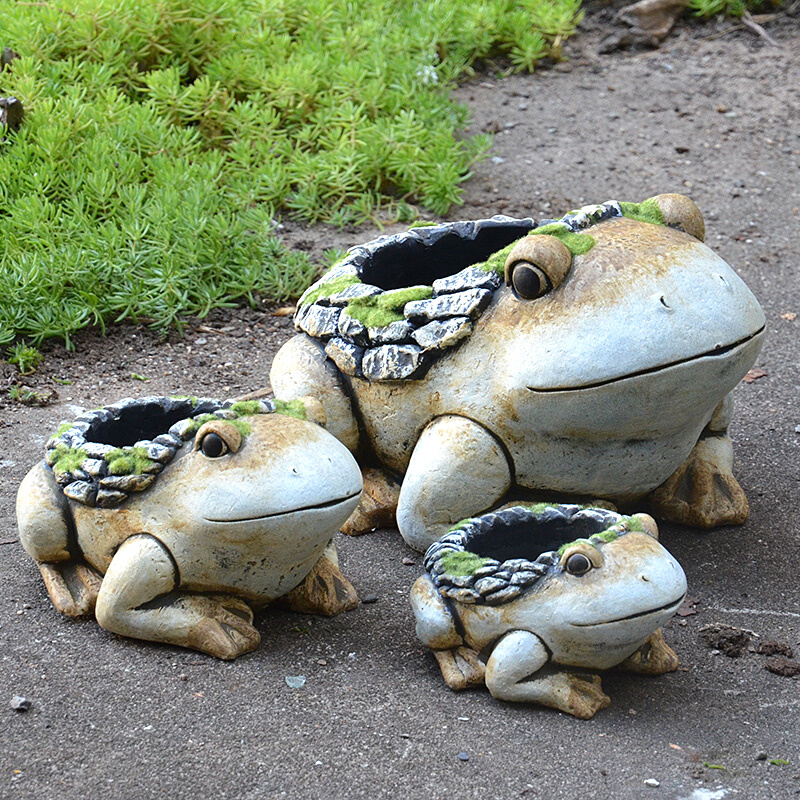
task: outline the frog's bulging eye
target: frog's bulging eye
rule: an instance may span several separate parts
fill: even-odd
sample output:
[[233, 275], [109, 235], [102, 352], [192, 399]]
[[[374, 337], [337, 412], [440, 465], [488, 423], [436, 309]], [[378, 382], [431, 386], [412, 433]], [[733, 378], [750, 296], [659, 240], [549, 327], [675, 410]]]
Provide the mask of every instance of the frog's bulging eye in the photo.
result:
[[518, 297], [525, 300], [534, 300], [558, 287], [564, 279], [572, 264], [572, 254], [557, 237], [545, 234], [531, 234], [520, 240], [511, 251], [505, 262], [505, 282], [511, 286]]
[[214, 432], [210, 432], [203, 437], [201, 444], [201, 449], [204, 455], [210, 458], [216, 458], [228, 453], [228, 447], [222, 438]]
[[588, 557], [582, 553], [574, 553], [568, 557], [564, 565], [567, 572], [574, 575], [579, 576], [584, 574], [592, 568], [592, 563]]
[[238, 429], [227, 420], [217, 419], [204, 423], [197, 432], [194, 445], [194, 451], [200, 450], [207, 458], [217, 458], [228, 453], [237, 453], [242, 443], [242, 435]]
[[544, 272], [535, 265], [524, 262], [520, 262], [513, 269], [511, 276], [512, 285], [517, 295], [524, 299], [532, 300], [541, 296], [547, 292], [550, 288], [550, 282]]

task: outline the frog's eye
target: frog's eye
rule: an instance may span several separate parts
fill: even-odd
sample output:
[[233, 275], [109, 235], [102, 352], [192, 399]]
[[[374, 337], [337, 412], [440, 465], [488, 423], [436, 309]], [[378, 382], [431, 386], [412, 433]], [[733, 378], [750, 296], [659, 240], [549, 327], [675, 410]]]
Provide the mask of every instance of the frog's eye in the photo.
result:
[[511, 275], [512, 285], [517, 295], [524, 299], [535, 299], [546, 293], [550, 287], [550, 282], [547, 277], [541, 269], [535, 265], [524, 262], [519, 262], [515, 267]]
[[517, 296], [526, 300], [532, 300], [542, 296], [561, 284], [572, 264], [572, 255], [565, 245], [557, 238], [550, 235], [527, 235], [517, 243], [507, 258], [505, 265], [505, 280], [514, 290]]
[[194, 451], [200, 450], [207, 458], [218, 458], [230, 452], [234, 453], [239, 450], [242, 440], [242, 436], [238, 429], [228, 421], [221, 419], [207, 421], [201, 426], [195, 437]]
[[584, 574], [592, 568], [592, 563], [584, 553], [575, 552], [566, 559], [564, 567], [568, 573], [579, 576]]
[[705, 235], [705, 227], [702, 214], [696, 204], [687, 196], [675, 193], [657, 195], [653, 198], [660, 211], [665, 224], [670, 227], [676, 228], [685, 232], [703, 242]]
[[604, 561], [603, 557], [599, 550], [586, 540], [579, 540], [571, 545], [564, 553], [560, 561], [560, 565], [563, 570], [571, 575], [580, 576], [586, 574], [593, 568], [597, 568], [601, 567]]
[[217, 434], [213, 432], [208, 432], [203, 438], [200, 444], [200, 448], [205, 456], [211, 458], [216, 458], [221, 456], [228, 452], [228, 448], [224, 440]]

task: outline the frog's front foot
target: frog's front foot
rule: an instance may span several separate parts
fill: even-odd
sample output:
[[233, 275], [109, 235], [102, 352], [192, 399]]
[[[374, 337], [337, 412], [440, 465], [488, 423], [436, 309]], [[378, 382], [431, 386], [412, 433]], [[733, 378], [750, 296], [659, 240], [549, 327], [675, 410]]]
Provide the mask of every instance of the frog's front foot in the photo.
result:
[[196, 594], [179, 590], [177, 569], [170, 553], [160, 541], [147, 534], [139, 534], [125, 540], [114, 556], [104, 578], [97, 600], [95, 611], [98, 623], [104, 628], [120, 635], [192, 648], [223, 659], [232, 659], [257, 647], [261, 637], [252, 624], [252, 611], [244, 602], [232, 596]]
[[725, 435], [703, 437], [695, 446], [686, 462], [664, 483], [651, 495], [651, 505], [656, 515], [666, 520], [699, 528], [709, 528], [731, 524], [741, 524], [747, 520], [749, 509], [747, 498], [732, 473], [733, 454], [731, 440]]
[[302, 583], [281, 598], [282, 604], [294, 611], [332, 616], [354, 609], [358, 604], [358, 596], [353, 586], [342, 573], [338, 564], [338, 558], [334, 545], [331, 543]]
[[588, 676], [589, 680], [571, 673], [563, 673], [553, 676], [555, 680], [562, 677], [567, 689], [567, 699], [564, 705], [559, 704], [553, 706], [580, 719], [591, 719], [596, 712], [610, 705], [611, 699], [602, 691], [601, 678], [597, 675]]
[[377, 468], [368, 468], [363, 470], [363, 491], [359, 504], [342, 527], [342, 532], [348, 535], [359, 535], [379, 528], [395, 526], [395, 516], [400, 490], [400, 484], [395, 478], [385, 471]]
[[679, 660], [677, 655], [665, 641], [662, 630], [658, 628], [635, 652], [618, 666], [622, 669], [640, 674], [657, 675], [677, 670], [679, 664]]
[[461, 646], [446, 650], [433, 650], [443, 678], [448, 687], [455, 691], [463, 690], [470, 687], [483, 685], [485, 677], [485, 663], [481, 660], [478, 652], [467, 646]]
[[226, 595], [187, 595], [177, 595], [173, 602], [175, 610], [184, 610], [191, 615], [200, 617], [199, 621], [189, 629], [186, 643], [173, 642], [211, 655], [224, 660], [231, 660], [245, 653], [256, 649], [260, 642], [260, 635], [253, 625], [253, 613], [249, 606], [238, 598]]
[[57, 562], [37, 562], [41, 574], [52, 603], [59, 612], [65, 615], [74, 617], [91, 615], [94, 611], [96, 602], [102, 583], [102, 576], [85, 563], [70, 560]]

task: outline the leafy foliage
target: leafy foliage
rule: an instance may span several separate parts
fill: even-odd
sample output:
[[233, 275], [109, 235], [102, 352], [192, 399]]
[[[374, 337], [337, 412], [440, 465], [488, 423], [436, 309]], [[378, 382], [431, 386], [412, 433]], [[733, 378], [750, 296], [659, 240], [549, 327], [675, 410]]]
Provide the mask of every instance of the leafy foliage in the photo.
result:
[[462, 198], [459, 186], [489, 144], [487, 136], [461, 139], [454, 132], [465, 123], [466, 111], [449, 98], [449, 88], [479, 59], [503, 54], [516, 69], [531, 69], [544, 56], [559, 56], [561, 43], [580, 20], [579, 0], [422, 0], [414, 3], [392, 0], [74, 0], [68, 5], [8, 1], [0, 9], [1, 45], [20, 54], [0, 75], [0, 94], [19, 97], [27, 113], [22, 128], [0, 146], [0, 295], [0, 345], [26, 334], [35, 343], [53, 335], [65, 338], [83, 326], [127, 319], [147, 320], [162, 330], [189, 315], [263, 295], [278, 301], [301, 293], [315, 272], [306, 255], [288, 252], [274, 235], [276, 214], [287, 210], [306, 220], [343, 225], [373, 219], [379, 208], [406, 220], [415, 216], [410, 200], [441, 214]]
[[688, 8], [698, 16], [709, 17], [720, 14], [735, 18], [741, 18], [745, 12], [756, 12], [774, 9], [781, 5], [782, 0], [689, 0]]

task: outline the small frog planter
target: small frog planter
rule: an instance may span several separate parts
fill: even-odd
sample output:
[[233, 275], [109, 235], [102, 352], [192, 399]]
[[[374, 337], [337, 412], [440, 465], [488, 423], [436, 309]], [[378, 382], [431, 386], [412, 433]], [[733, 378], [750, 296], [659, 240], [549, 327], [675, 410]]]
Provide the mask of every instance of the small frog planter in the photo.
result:
[[356, 506], [362, 491], [361, 472], [349, 451], [331, 434], [305, 417], [325, 415], [317, 401], [218, 401], [193, 398], [146, 397], [138, 400], [126, 400], [86, 413], [61, 427], [47, 445], [45, 461], [33, 467], [21, 484], [17, 498], [17, 516], [22, 546], [38, 565], [53, 605], [70, 617], [94, 613], [100, 626], [122, 635], [192, 648], [228, 660], [258, 647], [260, 636], [252, 624], [253, 610], [281, 597], [292, 609], [331, 615], [354, 608], [359, 598], [339, 570], [331, 539]]
[[410, 598], [419, 639], [434, 651], [445, 682], [454, 690], [485, 683], [492, 695], [502, 700], [541, 703], [586, 720], [610, 703], [597, 675], [579, 675], [563, 668], [603, 670], [616, 666], [641, 673], [658, 674], [677, 669], [678, 657], [665, 643], [659, 627], [681, 606], [687, 588], [682, 566], [658, 543], [656, 523], [648, 515], [623, 516], [605, 509], [541, 504], [534, 506], [516, 506], [462, 522], [427, 550], [424, 563], [427, 572], [414, 583]]
[[[729, 394], [753, 364], [762, 346], [765, 318], [758, 302], [735, 271], [704, 244], [704, 221], [695, 204], [687, 197], [668, 193], [637, 204], [611, 201], [539, 223], [506, 217], [417, 228], [355, 248], [301, 297], [294, 322], [301, 332], [277, 353], [269, 377], [278, 397], [317, 396], [327, 412], [329, 430], [363, 459], [402, 479], [395, 520], [405, 541], [422, 552], [459, 520], [536, 493], [625, 504], [649, 498], [658, 517], [702, 528], [743, 522], [748, 516], [747, 499], [732, 473], [732, 448], [727, 429], [731, 414]], [[365, 504], [349, 525], [355, 533], [389, 521], [380, 515], [386, 503], [373, 491], [365, 471]]]

